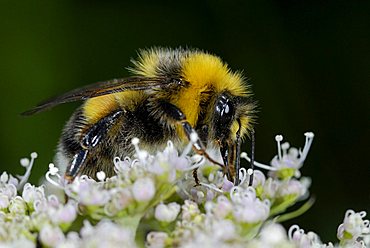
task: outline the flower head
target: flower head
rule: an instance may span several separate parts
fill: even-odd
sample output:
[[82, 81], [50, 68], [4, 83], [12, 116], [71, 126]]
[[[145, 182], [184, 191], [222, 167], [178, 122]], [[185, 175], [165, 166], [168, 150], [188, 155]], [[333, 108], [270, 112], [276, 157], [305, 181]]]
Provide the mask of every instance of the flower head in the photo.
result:
[[276, 169], [269, 172], [272, 177], [277, 177], [281, 179], [288, 179], [294, 176], [296, 177], [300, 177], [300, 172], [299, 170], [302, 166], [306, 158], [312, 143], [314, 136], [313, 132], [305, 132], [306, 141], [303, 150], [299, 150], [293, 147], [291, 149], [289, 143], [285, 143], [281, 144], [283, 137], [282, 135], [276, 135], [275, 139], [277, 143], [278, 150], [278, 154], [271, 160], [271, 166]]
[[364, 237], [370, 235], [370, 224], [369, 220], [364, 220], [364, 217], [366, 217], [366, 212], [364, 211], [356, 213], [355, 211], [351, 210], [347, 210], [345, 214], [345, 217], [343, 223], [338, 227], [337, 234], [338, 239], [344, 244], [350, 244], [359, 240], [360, 239], [364, 239]]
[[[218, 166], [213, 165], [199, 154], [189, 156], [193, 143], [199, 139], [193, 132], [190, 142], [180, 155], [172, 142], [167, 142], [167, 147], [162, 151], [152, 154], [140, 148], [138, 138], [132, 141], [136, 153], [135, 158], [115, 158], [112, 162], [116, 172], [115, 176], [108, 178], [102, 170], [96, 174], [97, 181], [85, 176], [78, 177], [72, 182], [66, 183], [58, 168], [51, 163], [45, 178], [63, 194], [60, 198], [53, 194], [49, 194], [43, 185], [35, 186], [25, 181], [28, 176], [36, 155], [32, 154], [30, 159], [22, 159], [21, 164], [27, 168], [25, 176], [17, 178], [3, 171], [0, 176], [0, 246], [12, 246], [33, 247], [36, 243], [46, 247], [120, 247], [124, 245], [128, 247], [136, 247], [135, 240], [146, 240], [146, 247], [253, 247], [282, 247], [287, 248], [300, 247], [334, 247], [333, 243], [323, 244], [318, 235], [313, 232], [306, 233], [296, 225], [292, 226], [287, 233], [281, 225], [275, 222], [286, 220], [302, 213], [313, 203], [309, 199], [302, 207], [290, 213], [285, 213], [288, 207], [307, 197], [310, 179], [301, 176], [299, 171], [306, 157], [313, 138], [313, 133], [306, 133], [306, 143], [302, 151], [289, 147], [288, 143], [280, 144], [283, 136], [277, 136], [278, 152], [269, 166], [255, 162], [256, 166], [269, 171], [267, 175], [261, 170], [254, 170], [242, 168], [238, 171], [240, 180], [238, 187], [229, 181]], [[349, 210], [338, 229], [339, 247], [364, 247], [369, 244], [369, 220], [364, 220], [366, 213]], [[199, 185], [195, 185], [194, 176], [195, 172], [200, 181]], [[249, 186], [250, 175], [253, 175], [253, 184]], [[240, 156], [249, 159], [245, 153]], [[142, 237], [143, 232], [148, 235]]]

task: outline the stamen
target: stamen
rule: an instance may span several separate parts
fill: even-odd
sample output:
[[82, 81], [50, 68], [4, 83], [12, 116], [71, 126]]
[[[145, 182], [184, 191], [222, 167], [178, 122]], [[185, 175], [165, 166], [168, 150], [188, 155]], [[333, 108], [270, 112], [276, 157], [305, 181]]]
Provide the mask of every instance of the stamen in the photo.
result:
[[130, 168], [134, 168], [137, 164], [139, 164], [140, 161], [137, 159], [133, 159], [132, 161], [130, 160], [131, 161]]
[[[370, 232], [369, 228], [370, 222], [370, 220], [365, 220], [364, 219], [363, 224], [365, 227], [366, 229], [367, 227], [367, 231], [365, 228], [366, 232]], [[365, 212], [365, 216], [359, 215], [362, 217], [360, 218], [364, 218], [366, 215], [366, 214]]]
[[120, 157], [114, 157], [113, 161], [116, 168], [118, 168], [120, 163], [121, 163], [121, 161]]
[[169, 140], [167, 143], [167, 147], [171, 149], [175, 149], [174, 148], [173, 142]]
[[355, 214], [355, 211], [351, 209], [350, 209], [348, 210], [347, 210], [345, 214], [345, 218], [347, 218], [352, 215]]
[[136, 153], [138, 157], [138, 158], [142, 164], [145, 164], [146, 158], [148, 157], [148, 153], [144, 150], [140, 150], [139, 145], [138, 147], [139, 141], [140, 140], [136, 137], [134, 137], [131, 141], [135, 148]]
[[56, 181], [55, 181], [49, 176], [54, 176], [58, 178], [58, 181], [60, 181], [61, 176], [58, 174], [59, 170], [53, 163], [50, 163], [49, 165], [49, 169], [45, 176], [46, 180], [50, 183], [58, 188], [63, 189], [65, 188], [61, 185], [61, 184]]
[[188, 171], [196, 169], [203, 165], [205, 162], [206, 161], [204, 157], [196, 154], [196, 155], [193, 156], [192, 159], [193, 157], [198, 158], [198, 155], [200, 159], [197, 161], [193, 163], [195, 164], [189, 167], [184, 169], [184, 171]]
[[[246, 181], [247, 177], [247, 175], [251, 176], [253, 174], [253, 170], [250, 168], [249, 167], [248, 171], [245, 168], [240, 168], [239, 171], [239, 185], [241, 185]], [[248, 172], [249, 171], [252, 170], [252, 174], [249, 174]]]
[[31, 160], [30, 161], [27, 159], [21, 159], [21, 165], [25, 167], [26, 169], [26, 171], [24, 175], [22, 176], [17, 176], [20, 181], [21, 182], [17, 185], [17, 189], [20, 190], [28, 180], [31, 173], [31, 172], [34, 162], [38, 155], [36, 152], [32, 152], [30, 156], [31, 156]]
[[288, 232], [288, 236], [290, 240], [293, 240], [293, 236], [296, 231], [302, 232], [301, 231], [298, 225], [293, 225], [289, 228]]
[[224, 193], [224, 191], [220, 189], [213, 185], [204, 183], [202, 182], [200, 182], [200, 185], [207, 187], [215, 191], [220, 193]]
[[137, 159], [131, 160], [131, 158], [127, 156], [123, 159], [122, 161], [120, 157], [116, 157], [113, 159], [114, 165], [114, 169], [116, 172], [121, 171], [126, 171], [134, 167], [134, 164], [139, 161]]
[[302, 152], [300, 152], [300, 160], [299, 158], [300, 163], [303, 163], [305, 160], [307, 156], [312, 143], [314, 137], [314, 133], [312, 132], [307, 132], [304, 134], [306, 137], [306, 139], [304, 147]]
[[[260, 168], [272, 171], [276, 171], [279, 169], [263, 164], [256, 161], [254, 161], [254, 165]], [[240, 155], [240, 157], [245, 159], [249, 162], [251, 161], [247, 154], [248, 153], [242, 152]]]
[[20, 162], [21, 166], [26, 167], [29, 165], [30, 161], [28, 158], [24, 158], [20, 159]]
[[281, 152], [281, 141], [283, 140], [283, 136], [281, 135], [277, 135], [276, 134], [275, 139], [277, 143], [278, 153], [278, 157], [280, 161], [282, 159]]
[[365, 211], [361, 211], [359, 214], [361, 218], [367, 217], [366, 216], [366, 212]]
[[290, 144], [288, 142], [284, 142], [281, 146], [281, 148], [283, 152], [283, 157], [286, 156], [287, 152], [288, 148], [289, 150]]
[[239, 198], [240, 193], [241, 189], [239, 186], [235, 186], [231, 188], [230, 193], [230, 197], [233, 202], [236, 202]]

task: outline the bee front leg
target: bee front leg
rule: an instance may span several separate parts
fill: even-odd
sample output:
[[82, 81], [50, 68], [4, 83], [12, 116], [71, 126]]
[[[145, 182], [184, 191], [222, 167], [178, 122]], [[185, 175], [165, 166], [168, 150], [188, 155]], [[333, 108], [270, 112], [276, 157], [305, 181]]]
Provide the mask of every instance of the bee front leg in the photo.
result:
[[[68, 182], [72, 182], [74, 179], [80, 172], [86, 164], [88, 157], [89, 153], [104, 139], [111, 128], [117, 121], [124, 111], [118, 110], [114, 112], [101, 119], [91, 127], [88, 130], [82, 137], [80, 144], [82, 149], [75, 154], [70, 165], [68, 166], [64, 177]], [[88, 176], [94, 176], [93, 174]]]
[[85, 162], [88, 154], [88, 150], [87, 149], [83, 149], [74, 156], [72, 161], [70, 165], [68, 166], [64, 176], [68, 183], [71, 183], [77, 175], [80, 170], [82, 166]]
[[[204, 156], [211, 162], [220, 166], [225, 170], [225, 168], [224, 164], [222, 164], [211, 158], [207, 152], [206, 151], [205, 147], [198, 137], [196, 141], [191, 141], [195, 143], [193, 143], [193, 148], [197, 154]], [[185, 119], [186, 120], [179, 121], [179, 122], [182, 126], [186, 134], [188, 139], [191, 140], [191, 135], [196, 132], [191, 126], [189, 122]]]
[[[193, 142], [193, 148], [196, 153], [205, 157], [211, 162], [220, 166], [225, 170], [225, 166], [222, 164], [211, 158], [207, 152], [206, 151], [205, 147], [199, 138], [199, 137], [195, 141], [191, 139], [192, 134], [197, 132], [195, 130], [187, 120], [185, 115], [179, 108], [172, 104], [168, 102], [161, 102], [161, 108], [164, 113], [165, 114], [176, 122], [176, 123], [181, 125], [189, 141]], [[200, 181], [196, 178], [195, 177], [196, 183]]]

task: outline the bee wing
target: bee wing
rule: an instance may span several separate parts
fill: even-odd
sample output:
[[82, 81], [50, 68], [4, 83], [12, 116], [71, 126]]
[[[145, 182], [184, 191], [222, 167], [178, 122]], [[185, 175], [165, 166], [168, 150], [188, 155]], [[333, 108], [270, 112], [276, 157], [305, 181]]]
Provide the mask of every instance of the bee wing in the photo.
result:
[[91, 98], [100, 96], [124, 91], [129, 90], [143, 90], [155, 88], [160, 88], [171, 85], [171, 79], [162, 77], [151, 78], [145, 77], [129, 77], [127, 78], [115, 79], [107, 81], [94, 83], [85, 87], [79, 88], [68, 92], [64, 94], [57, 97], [52, 98], [40, 103], [35, 107], [29, 110], [22, 113], [21, 115], [27, 116], [35, 114], [49, 109], [61, 104], [75, 101], [84, 100]]

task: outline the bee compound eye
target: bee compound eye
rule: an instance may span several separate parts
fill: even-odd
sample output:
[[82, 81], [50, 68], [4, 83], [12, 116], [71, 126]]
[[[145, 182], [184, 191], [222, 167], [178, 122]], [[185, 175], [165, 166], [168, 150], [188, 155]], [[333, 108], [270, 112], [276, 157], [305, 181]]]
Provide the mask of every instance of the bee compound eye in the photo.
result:
[[216, 138], [221, 140], [226, 138], [229, 136], [230, 132], [230, 127], [232, 123], [235, 113], [235, 104], [229, 95], [225, 94], [222, 94], [216, 101], [214, 113], [213, 126], [214, 124], [215, 136]]
[[216, 118], [217, 123], [221, 125], [226, 125], [230, 124], [231, 121], [234, 114], [234, 104], [227, 96], [223, 95], [221, 95], [216, 104], [215, 112]]

